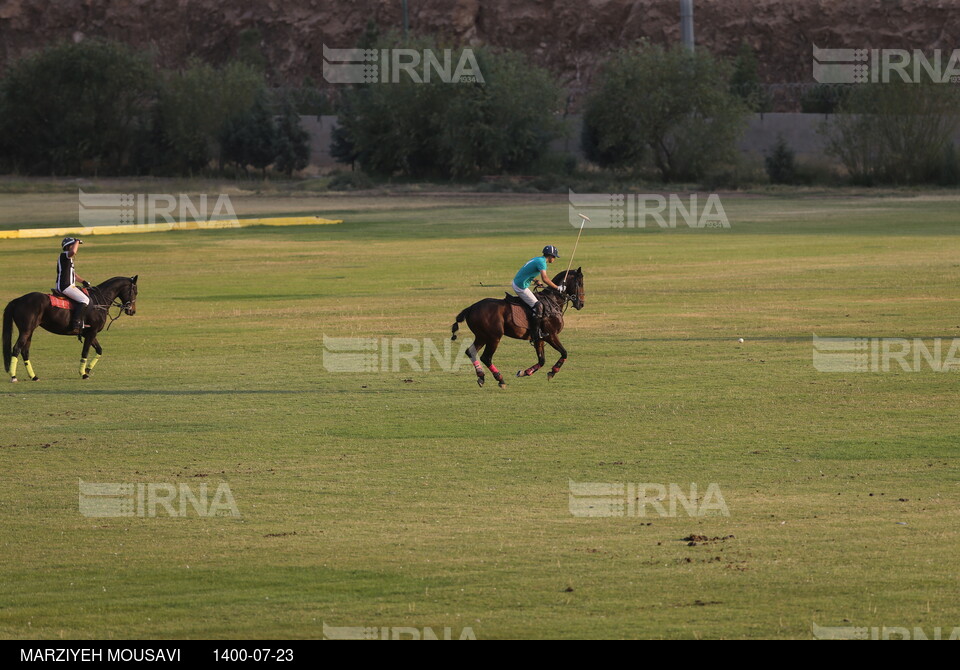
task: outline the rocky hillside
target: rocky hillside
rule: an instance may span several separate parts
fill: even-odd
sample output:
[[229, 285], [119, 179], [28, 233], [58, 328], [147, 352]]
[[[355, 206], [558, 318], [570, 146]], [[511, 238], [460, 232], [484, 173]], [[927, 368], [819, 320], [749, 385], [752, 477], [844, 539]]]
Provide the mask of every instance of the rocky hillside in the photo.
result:
[[[298, 84], [306, 74], [321, 81], [322, 46], [353, 47], [371, 18], [383, 29], [402, 26], [401, 0], [229, 0], [0, 0], [0, 66], [48, 43], [96, 36], [109, 37], [154, 52], [159, 63], [168, 66], [181, 65], [191, 54], [218, 63], [237, 53], [240, 32], [257, 28], [273, 80]], [[768, 82], [810, 82], [811, 43], [822, 47], [952, 49], [960, 45], [960, 1], [935, 0], [695, 0], [696, 44], [719, 54], [732, 55], [744, 39], [758, 51], [761, 77]], [[463, 44], [487, 44], [521, 50], [559, 74], [574, 94], [584, 89], [605, 52], [643, 37], [662, 44], [679, 41], [679, 0], [409, 0], [411, 30], [418, 34], [434, 34]]]

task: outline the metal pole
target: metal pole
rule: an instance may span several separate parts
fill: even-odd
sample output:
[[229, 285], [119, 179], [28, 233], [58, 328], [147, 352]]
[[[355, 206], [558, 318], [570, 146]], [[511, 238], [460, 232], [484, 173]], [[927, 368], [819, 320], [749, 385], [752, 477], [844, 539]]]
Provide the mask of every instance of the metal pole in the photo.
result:
[[693, 0], [680, 0], [681, 20], [681, 33], [682, 43], [690, 52], [694, 52], [694, 27], [693, 4]]

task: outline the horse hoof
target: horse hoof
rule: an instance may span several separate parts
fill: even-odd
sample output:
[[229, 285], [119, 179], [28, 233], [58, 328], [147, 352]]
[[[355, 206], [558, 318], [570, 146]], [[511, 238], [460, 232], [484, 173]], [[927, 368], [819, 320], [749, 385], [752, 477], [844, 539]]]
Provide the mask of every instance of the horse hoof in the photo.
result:
[[524, 376], [524, 372], [523, 370], [519, 370], [516, 374], [516, 377], [519, 378]]
[[502, 382], [499, 383], [499, 388], [503, 389], [506, 388], [506, 383]]
[[83, 376], [82, 374], [82, 379], [85, 380], [89, 378], [89, 374], [84, 374]]
[[552, 378], [556, 375], [555, 374], [554, 372], [549, 372], [548, 374], [547, 372], [547, 377], [548, 381], [554, 379]]
[[32, 381], [39, 381], [39, 377], [34, 377], [33, 376]]
[[477, 382], [479, 387], [483, 387], [485, 381], [483, 377], [478, 377]]
[[11, 383], [17, 383], [19, 381], [16, 377], [12, 377], [11, 379]]
[[89, 368], [85, 371], [88, 376], [92, 373], [92, 369]]

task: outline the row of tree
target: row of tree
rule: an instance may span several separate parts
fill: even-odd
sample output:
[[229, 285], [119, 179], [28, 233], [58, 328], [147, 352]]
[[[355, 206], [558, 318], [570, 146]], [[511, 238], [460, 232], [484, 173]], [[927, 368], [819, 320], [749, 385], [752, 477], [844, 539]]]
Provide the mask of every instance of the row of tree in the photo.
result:
[[305, 167], [309, 158], [309, 136], [300, 126], [295, 93], [268, 89], [262, 68], [238, 61], [219, 68], [194, 60], [181, 70], [157, 69], [147, 56], [115, 42], [92, 40], [52, 47], [11, 64], [0, 83], [0, 167], [28, 174], [192, 174], [215, 164], [220, 170], [232, 163], [246, 171], [248, 165], [262, 170], [271, 165], [288, 174]]
[[[535, 173], [556, 162], [545, 161], [550, 142], [562, 133], [560, 88], [551, 74], [513, 53], [495, 53], [482, 48], [474, 51], [485, 83], [372, 83], [355, 86], [344, 95], [331, 153], [342, 162], [360, 165], [365, 172], [382, 176], [461, 177], [505, 173]], [[583, 104], [581, 147], [589, 162], [626, 176], [653, 173], [664, 181], [699, 181], [722, 170], [736, 170], [741, 158], [737, 144], [752, 113], [770, 111], [771, 99], [759, 80], [755, 55], [745, 44], [733, 61], [720, 60], [701, 48], [693, 53], [681, 47], [667, 48], [645, 42], [613, 53], [601, 67]], [[831, 105], [834, 116], [820, 128], [829, 154], [839, 160], [852, 180], [859, 183], [958, 183], [953, 137], [960, 124], [960, 88], [944, 84], [893, 84], [857, 85], [811, 91], [809, 105]], [[767, 164], [772, 181], [789, 181], [792, 168], [782, 170]], [[380, 49], [401, 44], [395, 35], [363, 45]], [[780, 146], [772, 165], [784, 165], [786, 147]], [[405, 43], [419, 49], [425, 45]]]
[[[528, 63], [522, 55], [510, 52], [498, 53], [480, 47], [470, 51], [480, 76], [471, 76], [467, 81], [445, 82], [434, 75], [429, 83], [418, 83], [408, 77], [398, 77], [396, 81], [358, 85], [344, 92], [341, 97], [337, 128], [334, 133], [332, 155], [342, 162], [359, 164], [368, 173], [387, 176], [400, 174], [415, 178], [466, 178], [489, 174], [520, 173], [531, 170], [548, 151], [550, 141], [561, 134], [562, 124], [557, 114], [561, 91], [550, 73]], [[459, 63], [464, 56], [463, 50], [452, 50], [449, 63]], [[414, 43], [410, 47], [417, 51], [425, 49], [426, 45]]]
[[[583, 130], [583, 149], [589, 159], [604, 167], [638, 169], [651, 160], [665, 181], [700, 179], [715, 166], [737, 162], [736, 144], [745, 126], [747, 112], [767, 109], [769, 98], [758, 84], [750, 50], [742, 50], [732, 67], [700, 50], [694, 55], [680, 49], [667, 50], [647, 44], [641, 48], [619, 52], [606, 63], [586, 105]], [[960, 88], [925, 80], [914, 83], [895, 82], [813, 88], [811, 99], [831, 104], [832, 115], [817, 130], [824, 137], [826, 154], [838, 160], [853, 183], [872, 185], [884, 183], [958, 185], [958, 172], [954, 138], [960, 126]], [[767, 172], [773, 182], [792, 182], [791, 152], [781, 140], [766, 161]]]
[[[219, 68], [195, 60], [179, 71], [158, 68], [145, 56], [114, 42], [90, 41], [53, 47], [13, 64], [0, 82], [0, 167], [32, 174], [191, 174], [210, 169], [274, 169], [289, 175], [305, 166], [309, 156], [308, 136], [299, 125], [299, 113], [332, 112], [328, 99], [312, 84], [289, 90], [268, 89], [254, 36], [242, 41], [238, 60]], [[468, 54], [476, 76], [428, 76], [427, 57], [419, 65], [421, 77], [391, 76], [388, 80], [337, 87], [339, 123], [330, 149], [335, 158], [375, 176], [462, 180], [490, 174], [534, 174], [557, 169], [549, 154], [550, 143], [564, 133], [562, 90], [554, 76], [517, 53], [483, 48], [449, 50], [446, 60], [460, 64]], [[731, 63], [700, 49], [695, 52], [643, 43], [613, 53], [600, 68], [583, 103], [582, 147], [586, 157], [600, 167], [626, 175], [654, 172], [664, 181], [692, 181], [739, 161], [737, 143], [751, 113], [770, 108], [759, 82], [754, 52], [745, 46]], [[830, 102], [835, 113], [822, 128], [829, 152], [841, 162], [854, 180], [865, 183], [942, 181], [957, 170], [952, 138], [960, 122], [960, 88], [946, 84], [849, 85], [826, 98], [820, 90], [815, 99]], [[445, 53], [434, 44], [368, 30], [359, 46], [368, 49], [406, 48], [411, 53]], [[781, 146], [774, 171], [778, 180], [790, 173], [790, 159]]]
[[[360, 165], [365, 172], [386, 176], [401, 174], [413, 177], [467, 177], [489, 174], [537, 172], [546, 161], [550, 143], [565, 131], [561, 118], [562, 92], [555, 78], [517, 53], [472, 49], [484, 82], [449, 83], [435, 79], [428, 83], [404, 79], [395, 82], [358, 84], [343, 95], [331, 153], [340, 161]], [[636, 170], [651, 162], [664, 180], [699, 178], [713, 164], [736, 157], [735, 144], [751, 110], [751, 99], [731, 91], [731, 69], [704, 51], [693, 53], [643, 44], [637, 48], [618, 52], [605, 64], [585, 105], [582, 144], [586, 157], [603, 168]], [[378, 49], [398, 46], [397, 37], [391, 36], [368, 45]], [[405, 43], [417, 51], [426, 45]], [[453, 51], [454, 62], [462, 56], [462, 51]]]

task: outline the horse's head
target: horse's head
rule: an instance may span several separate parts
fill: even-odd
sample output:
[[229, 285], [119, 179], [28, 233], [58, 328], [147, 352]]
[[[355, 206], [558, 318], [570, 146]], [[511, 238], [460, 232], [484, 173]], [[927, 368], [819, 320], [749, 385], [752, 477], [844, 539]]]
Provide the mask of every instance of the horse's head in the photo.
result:
[[128, 315], [133, 317], [136, 313], [136, 302], [138, 294], [138, 288], [137, 283], [138, 279], [138, 275], [131, 278], [124, 278], [124, 282], [120, 287], [118, 295], [123, 311]]
[[571, 270], [560, 274], [554, 279], [554, 283], [564, 285], [567, 294], [572, 302], [575, 309], [580, 310], [585, 306], [585, 299], [582, 268], [579, 267], [575, 270]]

